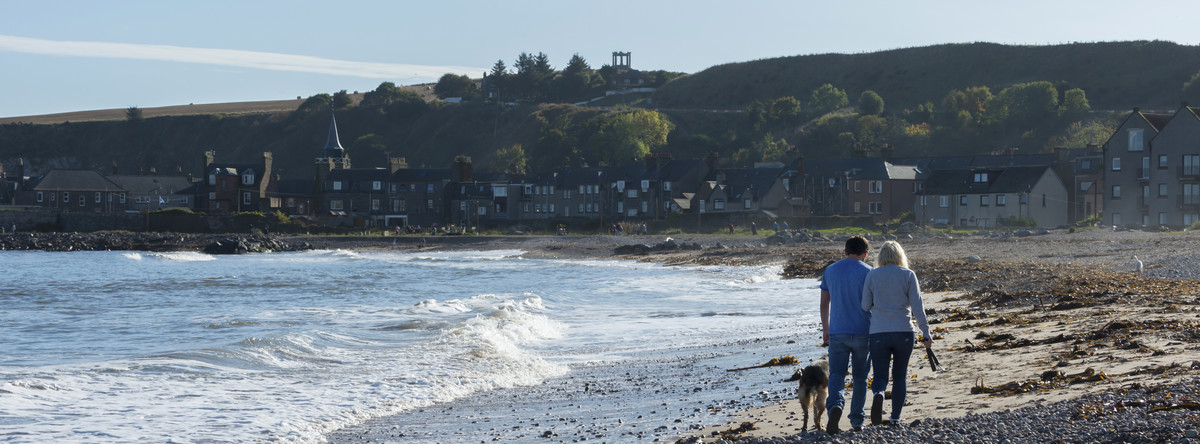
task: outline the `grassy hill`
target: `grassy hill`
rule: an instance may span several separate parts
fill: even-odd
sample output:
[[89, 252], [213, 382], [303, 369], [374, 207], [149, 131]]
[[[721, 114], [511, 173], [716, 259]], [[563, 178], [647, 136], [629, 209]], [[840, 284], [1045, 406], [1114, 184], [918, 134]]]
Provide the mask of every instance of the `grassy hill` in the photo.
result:
[[[593, 105], [660, 107], [675, 125], [664, 149], [679, 158], [702, 158], [715, 151], [727, 160], [739, 152], [769, 149], [767, 135], [798, 147], [806, 156], [840, 156], [848, 151], [841, 137], [852, 132], [864, 140], [857, 114], [849, 108], [785, 125], [764, 126], [748, 113], [710, 113], [701, 110], [745, 108], [752, 103], [792, 95], [806, 104], [812, 91], [826, 82], [846, 91], [853, 102], [861, 91], [872, 90], [883, 96], [888, 112], [877, 121], [877, 139], [896, 144], [897, 155], [968, 154], [1020, 145], [1024, 152], [1038, 152], [1067, 138], [1067, 125], [1089, 122], [1051, 122], [1038, 128], [953, 130], [935, 116], [925, 118], [929, 135], [905, 135], [922, 122], [902, 111], [930, 101], [938, 108], [949, 90], [988, 85], [995, 93], [1011, 85], [1036, 81], [1052, 81], [1059, 92], [1082, 87], [1094, 110], [1119, 110], [1116, 114], [1093, 113], [1089, 141], [1099, 138], [1126, 109], [1177, 109], [1182, 84], [1200, 69], [1200, 47], [1142, 41], [1041, 46], [1014, 46], [983, 43], [942, 45], [859, 54], [830, 54], [788, 57], [722, 65], [670, 81], [650, 97], [643, 94], [612, 96]], [[250, 162], [270, 150], [284, 177], [311, 177], [313, 159], [324, 143], [330, 112], [305, 110], [300, 99], [273, 101], [144, 108], [142, 122], [126, 122], [124, 109], [105, 110], [0, 119], [0, 162], [11, 169], [19, 157], [26, 160], [28, 174], [39, 174], [51, 168], [92, 168], [108, 172], [115, 163], [123, 173], [145, 170], [199, 175], [203, 151], [216, 150], [220, 162]], [[343, 145], [348, 149], [356, 167], [385, 166], [385, 155], [406, 157], [411, 166], [448, 167], [457, 154], [471, 155], [478, 168], [485, 168], [498, 149], [521, 143], [533, 166], [557, 165], [569, 155], [582, 162], [577, 148], [589, 129], [584, 123], [603, 111], [560, 104], [504, 106], [480, 103], [449, 104], [433, 100], [430, 84], [403, 87], [418, 97], [394, 107], [353, 106], [336, 111]], [[547, 137], [548, 127], [561, 124], [573, 127], [559, 132], [572, 137]], [[356, 105], [363, 95], [351, 94]]]
[[1126, 110], [1135, 107], [1146, 109], [1176, 109], [1180, 104], [1180, 87], [1200, 69], [1200, 46], [1186, 46], [1160, 41], [1136, 41], [1068, 44], [1048, 46], [1019, 46], [985, 43], [951, 44], [859, 54], [829, 54], [786, 57], [715, 66], [695, 74], [677, 79], [665, 85], [655, 95], [656, 106], [683, 108], [742, 108], [756, 100], [767, 101], [789, 95], [806, 102], [812, 91], [823, 84], [830, 83], [856, 98], [862, 91], [873, 90], [882, 96], [891, 110], [906, 109], [931, 100], [936, 106], [950, 90], [985, 85], [995, 91], [1014, 84], [1035, 81], [1051, 81], [1061, 92], [1074, 87], [1084, 89], [1094, 109]]

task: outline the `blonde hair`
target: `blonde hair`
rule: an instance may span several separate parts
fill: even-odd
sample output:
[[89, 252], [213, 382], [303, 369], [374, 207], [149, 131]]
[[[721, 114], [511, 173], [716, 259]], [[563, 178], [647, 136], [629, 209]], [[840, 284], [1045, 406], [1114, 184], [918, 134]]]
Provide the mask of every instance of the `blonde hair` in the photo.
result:
[[883, 245], [879, 252], [878, 259], [878, 266], [893, 265], [897, 265], [901, 267], [908, 268], [908, 261], [904, 250], [898, 242], [894, 241], [886, 241]]

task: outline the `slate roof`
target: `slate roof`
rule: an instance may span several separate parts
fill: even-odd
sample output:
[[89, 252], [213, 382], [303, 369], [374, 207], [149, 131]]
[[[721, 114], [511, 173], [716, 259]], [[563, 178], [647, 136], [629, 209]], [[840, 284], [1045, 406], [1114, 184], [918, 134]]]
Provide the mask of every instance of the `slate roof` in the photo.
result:
[[391, 175], [390, 181], [401, 182], [426, 182], [449, 181], [452, 179], [452, 174], [451, 169], [447, 168], [441, 169], [432, 169], [423, 168], [419, 169], [399, 169]]
[[[729, 196], [733, 199], [758, 198], [769, 189], [783, 170], [780, 166], [775, 168], [750, 168], [728, 169], [719, 169], [709, 175], [724, 173], [725, 179], [723, 184], [730, 193], [738, 193]], [[743, 193], [754, 193], [750, 196], [743, 196]]]
[[135, 175], [116, 175], [106, 177], [131, 194], [149, 195], [154, 194], [185, 194], [185, 190], [192, 186], [188, 178], [180, 176], [157, 176]]
[[66, 170], [56, 169], [48, 172], [29, 185], [29, 189], [36, 191], [120, 191], [124, 190], [121, 186], [93, 170]]
[[982, 183], [974, 183], [974, 175], [982, 170], [976, 169], [951, 169], [934, 171], [926, 181], [926, 193], [932, 195], [970, 194], [1018, 193], [1027, 191], [1031, 187], [1035, 185], [1049, 167], [1043, 166], [1033, 166], [1029, 167], [1014, 167], [995, 170], [985, 170], [991, 175], [996, 175], [990, 182]]

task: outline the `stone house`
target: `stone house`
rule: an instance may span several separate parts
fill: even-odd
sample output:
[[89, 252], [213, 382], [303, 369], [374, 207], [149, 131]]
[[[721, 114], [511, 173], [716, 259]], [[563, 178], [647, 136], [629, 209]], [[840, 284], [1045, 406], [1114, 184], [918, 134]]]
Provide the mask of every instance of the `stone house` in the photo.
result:
[[[1148, 225], [1158, 222], [1157, 213], [1166, 209], [1166, 204], [1156, 205], [1156, 211], [1152, 211], [1151, 204], [1158, 200], [1159, 185], [1167, 185], [1167, 192], [1171, 191], [1169, 185], [1163, 181], [1171, 177], [1170, 155], [1165, 159], [1168, 163], [1160, 164], [1166, 170], [1155, 175], [1157, 169], [1152, 166], [1152, 141], [1174, 121], [1176, 116], [1162, 113], [1145, 113], [1135, 108], [1118, 127], [1114, 133], [1104, 144], [1103, 178], [1104, 186], [1104, 222], [1113, 226]], [[1180, 150], [1166, 148], [1167, 139], [1163, 139], [1164, 153]], [[1182, 167], [1184, 159], [1178, 156], [1175, 160]], [[1170, 199], [1165, 195], [1160, 198], [1165, 201]], [[1151, 174], [1159, 177], [1152, 181]]]

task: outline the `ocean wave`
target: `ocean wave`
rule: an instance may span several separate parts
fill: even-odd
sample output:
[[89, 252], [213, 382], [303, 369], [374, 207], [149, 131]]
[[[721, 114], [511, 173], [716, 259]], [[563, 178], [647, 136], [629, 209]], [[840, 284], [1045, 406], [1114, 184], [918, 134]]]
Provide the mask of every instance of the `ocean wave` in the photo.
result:
[[172, 261], [188, 262], [207, 261], [215, 261], [216, 257], [212, 255], [198, 252], [165, 252], [161, 253], [154, 253], [150, 254], [150, 257], [163, 260]]

